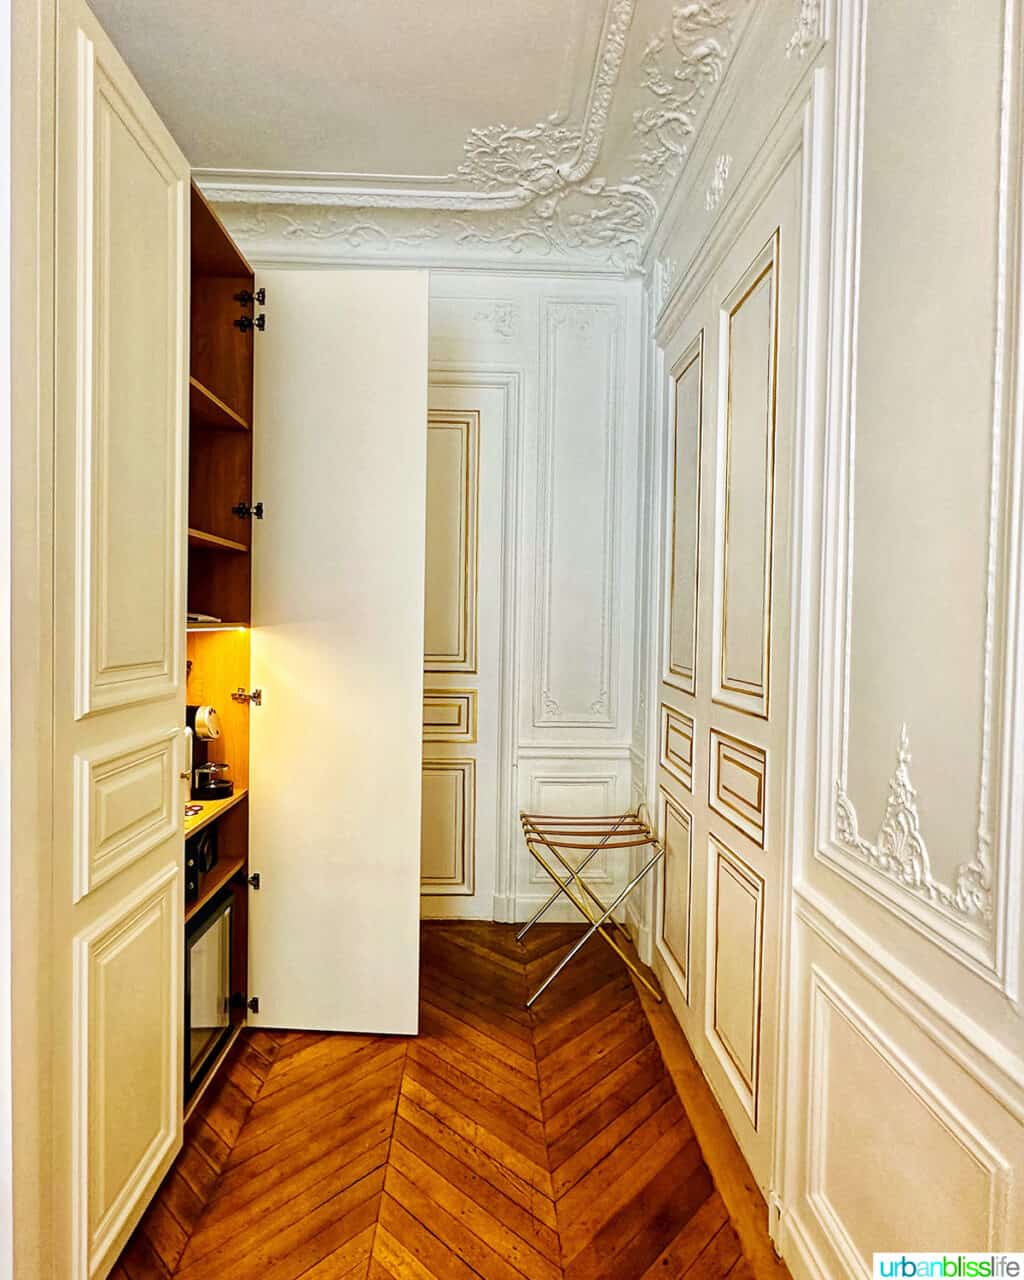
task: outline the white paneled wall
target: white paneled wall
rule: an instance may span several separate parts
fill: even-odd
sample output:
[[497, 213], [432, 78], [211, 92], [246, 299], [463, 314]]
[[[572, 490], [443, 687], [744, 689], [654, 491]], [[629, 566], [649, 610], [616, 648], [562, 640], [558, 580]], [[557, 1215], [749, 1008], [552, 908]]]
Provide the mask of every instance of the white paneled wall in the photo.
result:
[[[519, 809], [590, 813], [623, 809], [630, 803], [630, 753], [634, 712], [633, 639], [641, 289], [638, 282], [517, 275], [442, 273], [431, 278], [431, 387], [461, 387], [466, 405], [474, 387], [498, 382], [506, 388], [505, 439], [500, 559], [479, 565], [480, 580], [502, 576], [501, 636], [498, 655], [496, 754], [478, 764], [479, 777], [493, 769], [498, 793], [496, 809], [486, 826], [482, 815], [476, 841], [477, 869], [494, 884], [492, 901], [477, 901], [472, 913], [500, 919], [523, 919], [548, 896], [547, 881], [526, 856], [517, 821]], [[594, 865], [594, 879], [610, 889], [622, 880], [626, 867], [610, 862]], [[432, 914], [467, 914], [450, 900]], [[481, 671], [493, 659], [481, 652]], [[482, 524], [495, 515], [484, 510]]]
[[[636, 923], [699, 1057], [706, 1026], [698, 1002], [746, 979], [715, 964], [724, 897], [708, 894], [706, 917], [697, 921], [702, 849], [692, 836], [691, 807], [731, 849], [738, 829], [768, 853], [781, 882], [780, 971], [762, 993], [781, 1032], [765, 1068], [779, 1083], [762, 1094], [757, 1133], [774, 1124], [773, 1157], [761, 1179], [773, 1235], [798, 1280], [868, 1277], [873, 1251], [1018, 1249], [1024, 1227], [1024, 1028], [1020, 1001], [1021, 923], [1022, 630], [1020, 580], [1022, 521], [1022, 56], [1020, 0], [965, 6], [849, 0], [759, 5], [649, 254], [641, 436], [633, 787], [658, 807], [672, 865]], [[768, 814], [724, 812], [717, 800], [729, 761], [707, 730], [692, 733], [684, 705], [660, 709], [657, 684], [666, 666], [668, 443], [674, 399], [663, 352], [678, 350], [687, 299], [712, 269], [725, 231], [795, 159], [801, 167], [799, 237], [783, 232], [782, 254], [798, 252], [795, 402], [779, 429], [793, 432], [793, 463], [775, 482], [790, 485], [792, 513], [776, 513], [774, 572], [791, 577], [792, 620], [771, 617], [772, 642], [789, 644], [788, 732], [783, 749], [768, 753]], [[728, 1030], [746, 1069], [756, 1066], [746, 1018]], [[690, 940], [713, 936], [705, 955]], [[700, 574], [721, 574], [709, 556]]]

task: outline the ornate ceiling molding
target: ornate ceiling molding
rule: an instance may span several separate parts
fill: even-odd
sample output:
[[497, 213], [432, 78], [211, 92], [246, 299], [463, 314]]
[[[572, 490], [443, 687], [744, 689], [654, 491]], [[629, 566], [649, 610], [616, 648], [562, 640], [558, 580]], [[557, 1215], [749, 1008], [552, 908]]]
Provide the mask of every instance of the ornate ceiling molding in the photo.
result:
[[[470, 130], [456, 174], [370, 186], [371, 175], [339, 175], [356, 183], [341, 185], [330, 175], [247, 175], [244, 180], [225, 181], [229, 175], [197, 173], [202, 189], [217, 204], [230, 230], [256, 255], [287, 245], [288, 256], [337, 257], [339, 249], [367, 258], [408, 256], [549, 260], [595, 269], [637, 271], [661, 207], [682, 170], [700, 117], [732, 51], [736, 13], [746, 0], [687, 0], [672, 7], [668, 21], [649, 37], [639, 57], [626, 58], [639, 0], [610, 0], [582, 124], [578, 127], [554, 116], [530, 126], [495, 124]], [[608, 143], [615, 124], [615, 147]]]

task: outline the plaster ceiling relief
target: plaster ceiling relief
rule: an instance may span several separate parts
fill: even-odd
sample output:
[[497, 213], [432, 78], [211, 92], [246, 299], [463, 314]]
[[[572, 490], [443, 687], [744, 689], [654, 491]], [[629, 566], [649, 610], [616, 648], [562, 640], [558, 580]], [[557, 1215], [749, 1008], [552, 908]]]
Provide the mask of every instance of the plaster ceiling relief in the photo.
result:
[[[100, 15], [196, 168], [196, 178], [251, 257], [396, 259], [460, 265], [518, 263], [559, 268], [636, 271], [660, 212], [677, 179], [751, 7], [748, 0], [529, 0], [479, 0], [467, 29], [465, 6], [446, 0], [413, 8], [396, 0], [302, 1], [303, 25], [285, 0], [266, 0], [244, 23], [257, 73], [250, 109], [243, 84], [220, 83], [215, 105], [203, 78], [167, 78], [163, 62], [148, 67], [154, 41], [140, 38], [155, 22], [165, 47], [178, 48], [201, 0], [160, 7], [155, 0], [95, 0]], [[266, 26], [302, 29], [299, 53], [258, 38]], [[214, 61], [219, 29], [202, 26], [206, 61]], [[215, 106], [228, 115], [218, 130], [209, 114]], [[285, 63], [284, 74], [274, 74], [275, 57]]]

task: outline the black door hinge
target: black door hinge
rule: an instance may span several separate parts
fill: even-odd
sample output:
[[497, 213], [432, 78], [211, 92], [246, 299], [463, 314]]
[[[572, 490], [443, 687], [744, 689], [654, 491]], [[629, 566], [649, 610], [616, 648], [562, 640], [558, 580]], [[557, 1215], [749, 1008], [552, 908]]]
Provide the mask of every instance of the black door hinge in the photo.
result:
[[249, 1010], [253, 1013], [259, 1013], [260, 1005], [259, 999], [256, 995], [246, 1000], [246, 1004]]
[[242, 290], [234, 295], [235, 300], [239, 302], [241, 306], [250, 306], [254, 303], [260, 305], [264, 305], [266, 301], [266, 289], [262, 287], [254, 292], [247, 290]]
[[242, 519], [250, 518], [261, 520], [264, 518], [264, 506], [261, 500], [255, 504], [251, 504], [242, 502], [235, 504], [231, 509], [233, 514]]
[[261, 887], [261, 878], [260, 873], [256, 872], [247, 877], [248, 883], [254, 891], [259, 891]]
[[261, 313], [254, 317], [243, 315], [237, 318], [233, 323], [237, 327], [244, 333], [254, 329], [264, 331], [266, 327], [266, 318], [265, 313]]

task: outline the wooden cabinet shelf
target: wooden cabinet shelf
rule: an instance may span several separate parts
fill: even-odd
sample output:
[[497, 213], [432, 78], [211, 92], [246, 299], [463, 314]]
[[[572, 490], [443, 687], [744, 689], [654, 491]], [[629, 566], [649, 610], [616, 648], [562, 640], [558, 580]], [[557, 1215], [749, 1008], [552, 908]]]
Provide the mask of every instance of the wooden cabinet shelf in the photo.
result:
[[245, 856], [239, 855], [220, 860], [211, 871], [201, 877], [199, 896], [193, 901], [186, 904], [185, 915], [186, 922], [213, 898], [236, 874], [244, 869], [246, 862]]
[[246, 554], [250, 548], [244, 543], [189, 527], [188, 532], [188, 541], [190, 546], [196, 548]]
[[186, 817], [184, 825], [184, 832], [186, 839], [216, 820], [244, 799], [248, 793], [245, 787], [235, 791], [231, 796], [216, 800], [204, 802], [202, 812], [190, 818]]
[[190, 377], [190, 421], [193, 426], [199, 425], [215, 429], [225, 430], [248, 431], [251, 425], [195, 377]]

